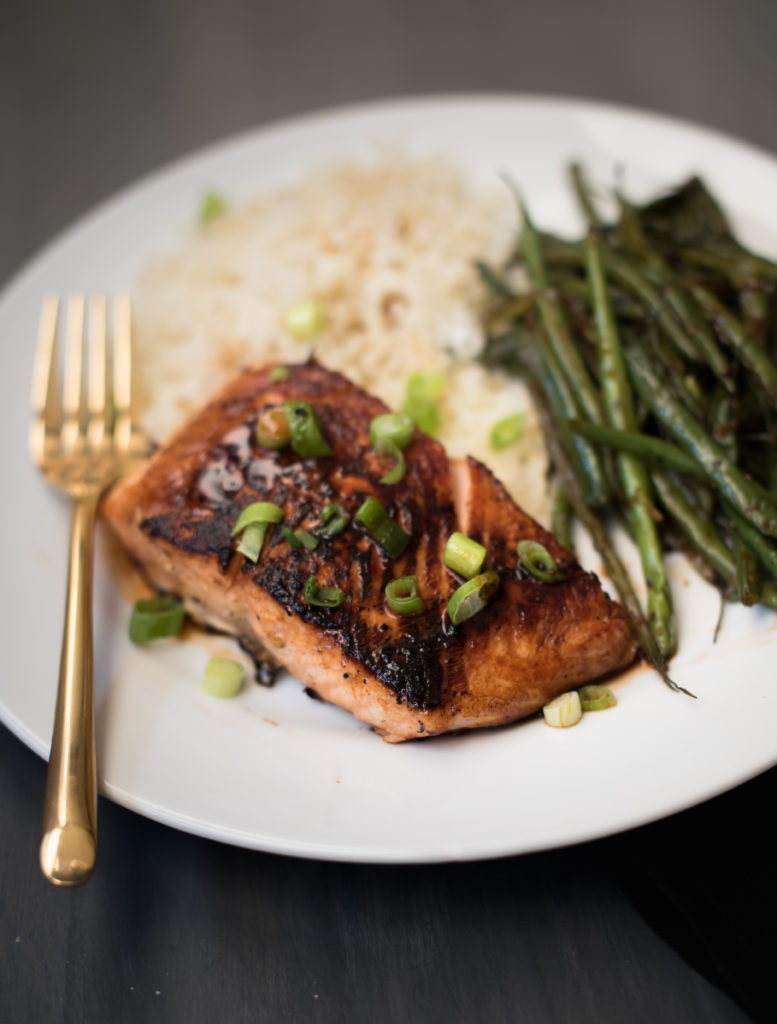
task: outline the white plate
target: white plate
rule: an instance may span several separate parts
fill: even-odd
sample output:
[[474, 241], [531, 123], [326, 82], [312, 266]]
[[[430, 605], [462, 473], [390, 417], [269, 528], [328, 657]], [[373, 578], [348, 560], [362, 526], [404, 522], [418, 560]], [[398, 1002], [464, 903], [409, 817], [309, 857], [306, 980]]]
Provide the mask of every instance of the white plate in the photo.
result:
[[[773, 613], [727, 609], [722, 637], [712, 646], [718, 598], [677, 560], [672, 565], [682, 637], [673, 675], [699, 699], [673, 694], [648, 670], [635, 671], [617, 687], [618, 709], [588, 716], [573, 730], [556, 731], [535, 720], [508, 728], [390, 747], [342, 711], [308, 699], [299, 683], [287, 676], [271, 691], [249, 685], [237, 700], [220, 702], [201, 695], [198, 683], [206, 653], [201, 644], [174, 643], [153, 652], [133, 649], [125, 638], [128, 609], [102, 570], [97, 577], [96, 648], [99, 774], [101, 791], [128, 808], [184, 830], [248, 847], [303, 856], [374, 862], [415, 862], [484, 857], [538, 850], [602, 836], [681, 810], [743, 781], [777, 763], [777, 630]], [[26, 444], [28, 382], [40, 300], [47, 291], [128, 289], [140, 262], [176, 235], [205, 189], [216, 186], [233, 196], [248, 195], [295, 178], [313, 163], [364, 152], [383, 142], [447, 152], [476, 175], [492, 176], [507, 171], [518, 182], [539, 222], [559, 230], [579, 228], [563, 172], [569, 158], [582, 158], [597, 177], [611, 180], [619, 167], [629, 188], [648, 192], [699, 170], [727, 206], [746, 241], [773, 256], [777, 254], [777, 163], [773, 158], [709, 131], [652, 115], [581, 102], [515, 97], [455, 97], [370, 105], [306, 118], [258, 131], [181, 161], [106, 203], [54, 242], [11, 282], [0, 300], [3, 369], [0, 386], [6, 488], [2, 505], [2, 672], [0, 676], [0, 717], [37, 753], [47, 756], [53, 712], [65, 578], [67, 506], [42, 483], [27, 461]]]

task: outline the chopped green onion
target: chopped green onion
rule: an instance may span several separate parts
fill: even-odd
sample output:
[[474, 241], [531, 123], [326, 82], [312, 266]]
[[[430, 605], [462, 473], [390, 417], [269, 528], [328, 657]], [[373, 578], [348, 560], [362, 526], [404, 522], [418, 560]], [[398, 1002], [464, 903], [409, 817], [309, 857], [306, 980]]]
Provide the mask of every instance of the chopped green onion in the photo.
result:
[[322, 330], [326, 321], [326, 316], [324, 308], [320, 303], [314, 300], [309, 300], [298, 303], [289, 309], [286, 318], [286, 328], [294, 339], [300, 341], [309, 341], [316, 337]]
[[356, 522], [363, 526], [369, 532], [375, 530], [388, 516], [385, 509], [379, 501], [373, 497], [368, 497], [362, 504], [357, 511], [354, 518]]
[[198, 219], [201, 226], [206, 226], [215, 220], [225, 215], [228, 210], [228, 205], [223, 196], [214, 191], [209, 191], [202, 196], [200, 202]]
[[484, 563], [487, 552], [484, 546], [459, 532], [454, 532], [448, 539], [443, 554], [443, 562], [451, 570], [466, 579], [470, 579], [480, 573]]
[[303, 545], [300, 539], [298, 539], [290, 528], [283, 526], [281, 529], [282, 534], [293, 549], [301, 549]]
[[185, 616], [185, 607], [179, 599], [169, 595], [155, 597], [136, 601], [133, 607], [129, 627], [129, 639], [135, 643], [144, 643], [154, 639], [177, 635], [181, 631]]
[[272, 382], [278, 382], [289, 379], [291, 372], [286, 366], [279, 365], [272, 368], [269, 373], [269, 380]]
[[259, 558], [269, 525], [282, 522], [283, 516], [283, 511], [279, 506], [269, 502], [256, 502], [247, 506], [242, 510], [232, 531], [231, 536], [241, 535], [237, 551], [250, 561], [256, 563]]
[[521, 540], [516, 547], [521, 562], [529, 573], [537, 580], [550, 583], [564, 580], [567, 576], [557, 565], [554, 559], [543, 545], [533, 540]]
[[283, 518], [283, 511], [281, 507], [271, 502], [256, 502], [247, 506], [242, 510], [234, 527], [231, 532], [232, 538], [243, 530], [249, 525], [255, 523], [280, 523]]
[[221, 657], [213, 657], [208, 661], [203, 674], [201, 685], [202, 690], [210, 696], [222, 698], [230, 698], [236, 696], [240, 689], [242, 684], [244, 672], [242, 665], [232, 659]]
[[311, 576], [306, 582], [303, 593], [303, 597], [306, 603], [316, 606], [333, 608], [338, 606], [343, 603], [345, 596], [344, 592], [338, 588], [328, 588], [320, 587], [315, 577]]
[[333, 451], [324, 438], [314, 411], [311, 405], [305, 401], [287, 401], [283, 404], [291, 436], [291, 444], [296, 453], [306, 457], [332, 456]]
[[381, 441], [387, 439], [391, 440], [401, 449], [406, 448], [412, 440], [414, 431], [414, 425], [412, 420], [408, 415], [387, 413], [376, 416], [371, 420], [370, 429], [370, 442], [373, 447], [380, 448]]
[[392, 485], [399, 482], [404, 476], [406, 468], [406, 462], [404, 454], [397, 444], [388, 438], [381, 441], [380, 451], [384, 454], [391, 455], [395, 460], [395, 465], [380, 478], [380, 483], [388, 485]]
[[317, 537], [307, 530], [303, 528], [299, 528], [294, 531], [294, 535], [301, 545], [305, 547], [308, 550], [314, 550], [318, 547], [319, 540]]
[[391, 610], [398, 615], [412, 615], [425, 611], [426, 607], [418, 592], [418, 579], [415, 574], [394, 579], [385, 587], [386, 602]]
[[396, 522], [390, 517], [380, 502], [373, 497], [368, 497], [356, 512], [354, 518], [387, 553], [393, 557], [397, 557], [405, 551], [411, 540], [410, 535]]
[[615, 706], [617, 701], [611, 689], [600, 685], [593, 684], [581, 687], [578, 691], [583, 712], [604, 710]]
[[383, 454], [391, 455], [396, 461], [396, 465], [380, 479], [381, 483], [390, 485], [398, 482], [403, 478], [407, 464], [402, 450], [412, 441], [414, 430], [414, 423], [410, 417], [402, 414], [382, 414], [373, 418], [370, 425], [370, 443], [375, 449]]
[[471, 579], [458, 588], [452, 595], [448, 603], [447, 609], [449, 617], [453, 625], [458, 625], [480, 612], [487, 605], [494, 595], [499, 585], [500, 581], [498, 574], [493, 571], [488, 571]]
[[438, 433], [440, 426], [440, 419], [437, 403], [446, 390], [446, 378], [439, 370], [427, 370], [411, 374], [407, 382], [405, 399], [402, 410], [422, 431], [433, 436]]
[[495, 423], [490, 432], [490, 445], [493, 450], [500, 451], [505, 449], [518, 441], [523, 435], [526, 423], [526, 413], [518, 413], [507, 417]]
[[287, 446], [292, 438], [286, 413], [282, 406], [276, 405], [266, 409], [259, 414], [255, 428], [255, 434], [258, 444], [262, 447], [269, 450], [279, 450]]
[[579, 695], [575, 690], [561, 694], [543, 707], [543, 715], [548, 725], [557, 728], [566, 728], [576, 725], [581, 719], [583, 714]]
[[266, 521], [262, 522], [253, 522], [248, 524], [242, 532], [237, 548], [237, 552], [243, 555], [249, 561], [256, 563], [259, 559], [266, 535], [270, 524]]
[[319, 532], [325, 536], [330, 537], [338, 535], [344, 531], [350, 522], [350, 517], [346, 511], [337, 502], [328, 502], [321, 511], [321, 516], [322, 528]]

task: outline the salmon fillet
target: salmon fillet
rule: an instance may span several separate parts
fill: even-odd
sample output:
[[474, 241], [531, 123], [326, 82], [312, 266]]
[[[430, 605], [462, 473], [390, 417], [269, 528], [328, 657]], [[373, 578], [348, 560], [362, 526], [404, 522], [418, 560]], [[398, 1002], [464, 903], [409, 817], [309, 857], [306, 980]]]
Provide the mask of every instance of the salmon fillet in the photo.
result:
[[[487, 468], [473, 458], [449, 460], [441, 444], [417, 430], [406, 451], [407, 469], [402, 481], [390, 486], [378, 482], [394, 461], [370, 447], [369, 422], [388, 408], [342, 376], [313, 362], [289, 366], [286, 380], [272, 380], [269, 367], [247, 369], [230, 382], [142, 465], [112, 489], [103, 505], [106, 519], [158, 589], [180, 595], [193, 618], [238, 638], [259, 659], [274, 658], [321, 698], [345, 708], [391, 742], [508, 723], [532, 714], [559, 693], [628, 664], [636, 651], [622, 608], [605, 594], [595, 576], [584, 571], [554, 539], [518, 507]], [[341, 535], [321, 540], [316, 550], [293, 549], [276, 525], [268, 535], [257, 565], [237, 556], [231, 532], [242, 508], [255, 501], [270, 501], [284, 508], [284, 525], [317, 532], [323, 505], [335, 500], [352, 516], [367, 496], [375, 496], [412, 537], [404, 554], [394, 559], [353, 522]], [[486, 567], [499, 573], [500, 588], [487, 608], [455, 627], [445, 612], [449, 598], [461, 582], [442, 564], [443, 549], [451, 533], [458, 530], [486, 546]], [[253, 436], [258, 413], [287, 399], [310, 402], [334, 455], [305, 459], [288, 448], [276, 453], [261, 449]], [[568, 576], [552, 585], [527, 576], [520, 567], [515, 545], [524, 537], [542, 542]], [[416, 574], [427, 611], [400, 619], [386, 608], [384, 589], [394, 577]], [[321, 586], [341, 588], [347, 597], [337, 609], [305, 604], [302, 589], [312, 575]]]

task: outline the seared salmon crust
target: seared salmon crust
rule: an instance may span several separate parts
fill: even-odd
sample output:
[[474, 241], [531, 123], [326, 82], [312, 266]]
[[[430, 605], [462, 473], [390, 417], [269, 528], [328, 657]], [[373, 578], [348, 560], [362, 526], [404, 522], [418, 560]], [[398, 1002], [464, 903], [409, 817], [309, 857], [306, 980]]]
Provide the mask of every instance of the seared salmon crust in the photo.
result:
[[[485, 466], [473, 459], [449, 460], [441, 444], [417, 430], [405, 453], [408, 467], [401, 482], [390, 486], [379, 482], [395, 461], [370, 447], [370, 420], [388, 409], [342, 376], [313, 362], [289, 366], [286, 379], [274, 379], [270, 367], [248, 368], [230, 382], [106, 499], [103, 513], [157, 588], [181, 595], [194, 618], [236, 636], [258, 658], [276, 659], [323, 698], [343, 706], [391, 741], [513, 721], [532, 713], [557, 694], [629, 663], [636, 649], [622, 610], [555, 540], [519, 508]], [[352, 517], [369, 495], [375, 497], [412, 538], [404, 554], [393, 559], [354, 521], [338, 537], [321, 537], [315, 550], [292, 548], [277, 525], [271, 529], [256, 565], [238, 555], [231, 533], [242, 508], [256, 501], [271, 501], [284, 509], [283, 525], [319, 533], [323, 505], [337, 501]], [[486, 567], [500, 575], [499, 592], [485, 609], [457, 627], [445, 615], [449, 598], [461, 583], [442, 563], [445, 541], [458, 530], [486, 546]], [[262, 412], [286, 400], [309, 401], [334, 455], [305, 459], [289, 449], [264, 451], [254, 438], [257, 419]], [[515, 545], [525, 537], [542, 543], [567, 575], [563, 582], [541, 583], [520, 567]], [[385, 606], [385, 587], [393, 578], [416, 574], [426, 612], [400, 619]], [[341, 588], [346, 598], [336, 609], [310, 605], [303, 598], [305, 583], [313, 575], [320, 586]]]

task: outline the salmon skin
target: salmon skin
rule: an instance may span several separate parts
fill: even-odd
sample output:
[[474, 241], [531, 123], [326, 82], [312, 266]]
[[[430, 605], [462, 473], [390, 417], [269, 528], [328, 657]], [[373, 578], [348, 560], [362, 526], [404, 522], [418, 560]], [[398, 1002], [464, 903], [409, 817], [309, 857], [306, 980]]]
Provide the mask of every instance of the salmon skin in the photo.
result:
[[[348, 710], [391, 742], [508, 723], [534, 713], [557, 694], [630, 663], [636, 651], [623, 611], [556, 540], [518, 507], [487, 468], [473, 458], [449, 460], [441, 444], [417, 430], [405, 452], [407, 467], [403, 480], [391, 486], [379, 482], [395, 461], [371, 448], [369, 433], [372, 418], [389, 410], [341, 375], [312, 362], [287, 366], [288, 377], [279, 381], [269, 367], [249, 368], [233, 379], [142, 465], [112, 489], [103, 505], [106, 519], [158, 589], [180, 595], [193, 618], [236, 637], [258, 660], [275, 659], [318, 695]], [[351, 515], [372, 495], [412, 538], [403, 555], [393, 559], [354, 521], [337, 537], [321, 537], [315, 550], [295, 549], [274, 525], [255, 565], [238, 554], [231, 533], [242, 508], [259, 500], [282, 506], [285, 526], [320, 532], [322, 506], [337, 501]], [[485, 568], [499, 573], [500, 587], [490, 604], [469, 620], [454, 627], [445, 608], [461, 581], [443, 565], [443, 548], [455, 530], [486, 546]], [[259, 414], [287, 400], [310, 402], [333, 455], [306, 459], [290, 449], [264, 451], [254, 437]], [[515, 546], [524, 537], [541, 542], [567, 575], [562, 582], [541, 583], [521, 569]], [[385, 587], [393, 578], [415, 574], [426, 611], [410, 617], [397, 617], [385, 605]], [[321, 587], [340, 587], [346, 598], [336, 609], [307, 604], [303, 596], [305, 582], [313, 575]]]

